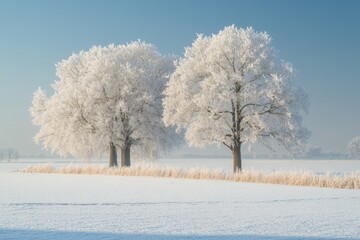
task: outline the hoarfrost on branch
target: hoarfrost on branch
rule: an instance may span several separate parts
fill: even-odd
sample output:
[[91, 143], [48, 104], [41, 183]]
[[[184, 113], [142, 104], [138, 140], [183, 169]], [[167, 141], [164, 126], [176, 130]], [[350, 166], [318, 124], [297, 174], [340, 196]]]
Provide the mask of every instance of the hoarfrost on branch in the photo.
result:
[[192, 46], [186, 48], [184, 57], [177, 62], [176, 69], [167, 85], [164, 101], [164, 121], [166, 125], [173, 125], [180, 129], [186, 129], [185, 137], [190, 145], [200, 147], [214, 143], [226, 145], [233, 153], [234, 159], [234, 171], [241, 169], [241, 145], [246, 144], [250, 147], [256, 142], [260, 142], [271, 149], [271, 139], [275, 140], [290, 151], [300, 150], [310, 134], [301, 124], [302, 120], [301, 113], [307, 111], [308, 105], [308, 98], [306, 93], [294, 84], [294, 70], [291, 64], [283, 61], [279, 58], [278, 53], [271, 45], [271, 38], [266, 32], [256, 32], [252, 28], [240, 29], [230, 25], [215, 35], [209, 36], [198, 35]]
[[110, 148], [121, 150], [121, 154], [127, 154], [129, 161], [131, 151], [132, 155], [138, 158], [156, 158], [163, 152], [170, 148], [175, 140], [169, 141], [174, 135], [170, 129], [165, 127], [162, 121], [162, 93], [169, 76], [174, 68], [173, 57], [162, 56], [156, 50], [154, 46], [140, 41], [136, 41], [125, 45], [110, 45], [106, 47], [94, 46], [90, 50], [71, 55], [68, 59], [59, 62], [56, 66], [56, 74], [58, 79], [52, 86], [55, 93], [48, 98], [42, 88], [35, 92], [32, 106], [30, 110], [34, 124], [41, 127], [35, 138], [36, 143], [42, 143], [45, 148], [64, 156], [69, 154], [82, 159], [100, 156]]

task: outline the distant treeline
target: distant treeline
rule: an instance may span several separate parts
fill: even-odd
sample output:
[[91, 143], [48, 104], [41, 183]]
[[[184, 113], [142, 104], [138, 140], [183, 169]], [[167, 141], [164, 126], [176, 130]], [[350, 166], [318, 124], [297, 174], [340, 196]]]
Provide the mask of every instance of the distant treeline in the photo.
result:
[[[349, 154], [340, 152], [322, 152], [314, 154], [308, 153], [310, 152], [306, 152], [304, 153], [295, 155], [291, 155], [286, 153], [269, 153], [271, 154], [264, 153], [256, 154], [253, 156], [248, 154], [244, 154], [243, 157], [245, 159], [267, 159], [271, 160], [278, 159], [285, 159], [283, 160], [290, 159], [333, 159], [335, 160], [340, 159], [354, 159], [349, 156]], [[208, 159], [217, 158], [222, 158], [226, 159], [231, 158], [231, 155], [227, 154], [211, 154], [187, 153], [185, 154], [173, 154], [169, 156], [164, 157], [167, 158], [171, 158], [175, 159], [180, 158], [210, 158]]]
[[20, 155], [18, 151], [16, 149], [10, 148], [0, 148], [0, 161], [9, 161], [7, 162], [13, 161], [17, 161]]

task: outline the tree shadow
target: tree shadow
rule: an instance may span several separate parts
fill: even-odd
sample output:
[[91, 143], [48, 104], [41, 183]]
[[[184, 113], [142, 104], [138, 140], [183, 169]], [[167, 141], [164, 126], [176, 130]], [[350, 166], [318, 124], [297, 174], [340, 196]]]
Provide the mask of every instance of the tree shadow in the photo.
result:
[[0, 239], [5, 240], [19, 240], [17, 239], [25, 240], [29, 239], [46, 240], [50, 239], [54, 240], [63, 239], [70, 240], [68, 239], [104, 240], [119, 240], [124, 239], [128, 240], [135, 239], [146, 240], [144, 239], [157, 240], [220, 240], [290, 240], [337, 240], [345, 238], [321, 237], [288, 236], [274, 236], [252, 235], [199, 235], [159, 234], [137, 233], [116, 233], [86, 232], [46, 230], [35, 230], [13, 229], [8, 229], [0, 228]]

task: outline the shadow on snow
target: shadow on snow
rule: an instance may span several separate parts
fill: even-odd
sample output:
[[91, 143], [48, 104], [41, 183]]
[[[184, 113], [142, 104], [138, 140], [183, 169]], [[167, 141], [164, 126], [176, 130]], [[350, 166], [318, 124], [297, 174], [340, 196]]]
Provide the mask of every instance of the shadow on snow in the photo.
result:
[[309, 240], [338, 240], [344, 238], [321, 237], [287, 236], [274, 236], [252, 235], [185, 235], [159, 234], [137, 233], [118, 233], [84, 232], [68, 231], [34, 230], [10, 229], [0, 229], [0, 239], [6, 240], [29, 239], [33, 239], [44, 240], [50, 239], [54, 240], [61, 239], [87, 239], [91, 240], [100, 239], [104, 240], [117, 239], [137, 239], [144, 240], [142, 239], [165, 240], [183, 240], [181, 239], [190, 240], [196, 239], [205, 240], [267, 240], [302, 240], [300, 239]]

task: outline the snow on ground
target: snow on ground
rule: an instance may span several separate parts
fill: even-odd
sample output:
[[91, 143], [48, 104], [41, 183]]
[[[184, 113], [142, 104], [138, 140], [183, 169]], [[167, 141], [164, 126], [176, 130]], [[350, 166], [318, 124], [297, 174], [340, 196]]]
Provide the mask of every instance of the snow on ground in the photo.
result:
[[360, 190], [345, 190], [309, 187], [301, 187], [219, 181], [137, 177], [72, 175], [46, 174], [27, 174], [14, 172], [25, 164], [13, 164], [0, 163], [0, 239], [171, 239], [284, 239], [360, 239]]
[[[243, 165], [244, 169], [253, 169], [267, 171], [278, 170], [276, 171], [287, 170], [307, 170], [312, 171], [316, 173], [322, 173], [331, 172], [338, 173], [351, 172], [355, 171], [360, 170], [360, 160], [329, 160], [325, 159], [317, 160], [285, 159], [278, 160], [262, 159], [243, 159]], [[232, 170], [232, 159], [220, 158], [187, 158], [179, 159], [173, 158], [175, 159], [161, 159], [157, 164], [164, 166], [168, 165], [173, 166], [184, 168], [210, 168], [214, 169], [221, 168], [225, 169]]]

